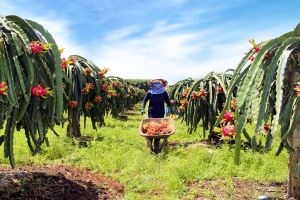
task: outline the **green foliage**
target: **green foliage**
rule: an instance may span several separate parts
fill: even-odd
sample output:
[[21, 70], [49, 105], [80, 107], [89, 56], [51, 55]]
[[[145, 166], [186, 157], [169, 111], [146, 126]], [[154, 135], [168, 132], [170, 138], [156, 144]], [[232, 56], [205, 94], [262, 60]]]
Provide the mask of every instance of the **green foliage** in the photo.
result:
[[[78, 137], [80, 136], [80, 117], [83, 113], [84, 119], [84, 128], [86, 125], [86, 119], [90, 118], [94, 129], [104, 125], [104, 119], [105, 115], [110, 114], [114, 117], [118, 117], [123, 112], [127, 109], [129, 109], [142, 98], [143, 94], [142, 90], [131, 85], [126, 81], [121, 78], [111, 76], [106, 78], [105, 75], [108, 71], [108, 69], [103, 69], [101, 70], [94, 64], [81, 56], [73, 55], [68, 57], [67, 66], [64, 75], [66, 96], [65, 103], [65, 107], [68, 111], [68, 135]], [[76, 101], [76, 107], [74, 104]]]
[[226, 71], [228, 72], [218, 74], [213, 72], [208, 74], [204, 78], [197, 80], [187, 79], [179, 82], [172, 86], [169, 92], [171, 98], [176, 100], [179, 113], [188, 126], [188, 132], [191, 133], [197, 130], [197, 126], [201, 123], [203, 128], [204, 138], [206, 137], [205, 132], [206, 130], [210, 130], [209, 139], [212, 141], [216, 139], [216, 134], [213, 130], [214, 125], [217, 117], [222, 110], [227, 97], [227, 89], [230, 83], [232, 75], [231, 70]]
[[[247, 52], [238, 65], [233, 74], [219, 74], [211, 73], [199, 80], [186, 79], [181, 81], [170, 87], [169, 92], [171, 97], [177, 104], [179, 114], [189, 127], [188, 132], [196, 131], [197, 125], [202, 124], [204, 136], [205, 139], [205, 130], [210, 130], [209, 139], [216, 134], [214, 132], [214, 127], [224, 126], [223, 119], [225, 111], [231, 110], [235, 110], [235, 119], [234, 124], [236, 129], [235, 142], [235, 163], [238, 164], [240, 160], [241, 142], [242, 133], [250, 144], [253, 150], [270, 150], [274, 136], [278, 127], [281, 127], [281, 143], [276, 154], [278, 155], [285, 146], [289, 151], [293, 150], [287, 139], [293, 132], [297, 123], [300, 119], [300, 110], [299, 99], [294, 88], [299, 87], [296, 82], [300, 80], [299, 74], [300, 52], [299, 24], [294, 30], [274, 39], [256, 44], [254, 40], [249, 41], [253, 44], [253, 49]], [[255, 123], [255, 131], [251, 139], [245, 128], [248, 122]], [[217, 87], [222, 87], [224, 91], [222, 97], [217, 92]], [[234, 97], [236, 97], [236, 106], [232, 106]], [[201, 90], [206, 92], [206, 95], [201, 95]]]
[[[143, 92], [139, 89], [130, 85], [122, 79], [110, 78], [105, 78], [106, 70], [102, 71], [95, 65], [91, 62], [80, 56], [70, 56], [68, 60], [61, 60], [58, 48], [51, 34], [39, 24], [30, 20], [25, 20], [15, 16], [6, 16], [0, 18], [0, 82], [1, 86], [0, 101], [0, 130], [6, 124], [4, 136], [0, 136], [1, 140], [0, 144], [4, 143], [4, 151], [5, 157], [9, 157], [12, 168], [14, 165], [13, 142], [15, 128], [19, 129], [24, 129], [28, 145], [33, 154], [39, 151], [43, 142], [49, 143], [46, 136], [48, 129], [53, 130], [54, 124], [58, 124], [62, 122], [64, 109], [68, 111], [68, 135], [80, 137], [80, 116], [83, 115], [86, 123], [86, 118], [91, 118], [93, 129], [104, 124], [104, 116], [109, 113], [116, 117], [121, 112], [132, 107], [136, 102], [141, 100]], [[48, 91], [42, 95], [32, 94], [33, 87], [40, 86], [38, 93], [40, 92], [41, 88]], [[41, 49], [36, 52], [32, 49], [34, 45]]]
[[129, 83], [131, 85], [144, 90], [144, 91], [148, 91], [149, 89], [148, 83], [152, 80], [149, 79], [125, 79], [125, 81]]
[[117, 77], [110, 76], [109, 78], [108, 76], [108, 83], [111, 85], [118, 95], [119, 96], [111, 95], [110, 105], [110, 112], [113, 117], [119, 117], [120, 113], [132, 108], [136, 103], [140, 102], [143, 98], [145, 93], [144, 90], [135, 86], [130, 82], [121, 78]]
[[[124, 199], [181, 199], [186, 196], [187, 186], [190, 181], [203, 181], [209, 179], [223, 179], [227, 180], [233, 177], [244, 179], [256, 180], [262, 182], [287, 181], [288, 166], [287, 164], [288, 156], [287, 151], [283, 151], [281, 157], [274, 157], [275, 151], [259, 154], [250, 150], [241, 152], [242, 156], [240, 166], [234, 166], [233, 161], [234, 150], [231, 146], [223, 145], [220, 149], [200, 143], [198, 134], [186, 134], [186, 126], [177, 119], [176, 126], [176, 133], [169, 138], [169, 142], [183, 144], [158, 155], [151, 154], [147, 147], [145, 139], [139, 136], [137, 131], [142, 116], [138, 115], [140, 108], [136, 108], [134, 112], [130, 111], [129, 119], [126, 121], [121, 121], [109, 116], [105, 117], [106, 125], [97, 131], [93, 129], [91, 122], [87, 120], [87, 128], [82, 131], [83, 136], [89, 136], [93, 138], [87, 147], [79, 148], [77, 142], [63, 134], [56, 138], [52, 133], [49, 137], [50, 147], [45, 146], [41, 152], [32, 157], [26, 146], [26, 139], [23, 134], [17, 134], [16, 137], [15, 149], [17, 162], [21, 164], [62, 164], [91, 169], [105, 175], [110, 176], [125, 185], [125, 194]], [[55, 131], [62, 133], [66, 132], [66, 128], [56, 126]], [[8, 165], [7, 161], [1, 156], [0, 161], [0, 165]], [[246, 125], [248, 132], [253, 132], [255, 127]], [[275, 136], [275, 144], [279, 144], [279, 136]], [[182, 145], [190, 142], [195, 144], [186, 145]], [[204, 135], [200, 129], [199, 134]], [[80, 122], [83, 123], [83, 117]]]
[[[68, 110], [68, 119], [69, 123], [68, 128], [68, 135], [78, 137], [80, 136], [80, 124], [79, 120], [82, 113], [85, 119], [88, 117], [91, 119], [93, 127], [96, 129], [96, 123], [101, 127], [104, 123], [104, 116], [109, 110], [107, 105], [109, 104], [106, 91], [100, 87], [105, 84], [104, 82], [106, 81], [104, 77], [102, 78], [98, 76], [100, 69], [95, 65], [93, 63], [82, 57], [77, 55], [71, 55], [68, 59], [72, 63], [65, 69], [65, 89], [67, 97], [66, 98], [64, 107]], [[72, 106], [72, 102], [76, 104]]]
[[[60, 57], [59, 59], [57, 45], [49, 33], [38, 23], [15, 16], [5, 16], [0, 18], [0, 82], [7, 84], [7, 95], [0, 95], [0, 127], [1, 129], [6, 121], [6, 126], [4, 134], [4, 151], [5, 157], [9, 157], [10, 162], [12, 167], [14, 167], [14, 162], [13, 145], [15, 128], [19, 129], [24, 129], [28, 144], [32, 152], [35, 153], [39, 150], [42, 143], [47, 139], [46, 134], [49, 128], [52, 129], [55, 123], [61, 122], [63, 112], [62, 108], [63, 100], [61, 82], [62, 84], [61, 73], [62, 75]], [[32, 86], [40, 85], [45, 88], [49, 88], [55, 94], [49, 95], [45, 98], [35, 96], [31, 94]], [[47, 51], [35, 54], [31, 50], [30, 46], [31, 42], [39, 42], [46, 46], [51, 43], [51, 48]]]
[[187, 79], [185, 79], [178, 82], [168, 88], [168, 92], [170, 97], [170, 99], [172, 99], [176, 101], [176, 103], [179, 103], [181, 99], [181, 95], [183, 91], [187, 88], [191, 86], [191, 85], [194, 81], [193, 79], [189, 78]]
[[[293, 34], [292, 32], [266, 42], [263, 42], [256, 47], [250, 50], [240, 63], [233, 77], [234, 77], [230, 88], [237, 87], [237, 108], [235, 112], [236, 119], [235, 124], [237, 128], [236, 139], [235, 163], [239, 163], [240, 157], [240, 142], [239, 138], [242, 133], [247, 122], [253, 122], [256, 126], [251, 145], [253, 150], [257, 150], [263, 148], [270, 150], [274, 136], [277, 131], [278, 124], [281, 126], [281, 144], [277, 153], [278, 155], [284, 146], [289, 150], [293, 150], [287, 140], [287, 137], [291, 135], [295, 128], [296, 123], [300, 120], [299, 102], [296, 93], [293, 89], [299, 79], [298, 73], [300, 60], [299, 55], [300, 39], [297, 34], [298, 26]], [[223, 111], [229, 108], [229, 103], [227, 102]], [[264, 129], [271, 124], [270, 131]], [[229, 96], [235, 93], [229, 89]], [[217, 124], [221, 121], [221, 117], [217, 120]], [[290, 72], [298, 72], [294, 74]], [[263, 146], [263, 139], [265, 143]], [[265, 140], [265, 134], [267, 135]]]

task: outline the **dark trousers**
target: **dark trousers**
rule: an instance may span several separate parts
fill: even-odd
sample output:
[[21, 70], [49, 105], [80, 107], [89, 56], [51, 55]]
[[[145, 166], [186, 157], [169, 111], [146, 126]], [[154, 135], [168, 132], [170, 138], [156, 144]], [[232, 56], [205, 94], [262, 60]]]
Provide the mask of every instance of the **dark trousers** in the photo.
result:
[[[155, 153], [159, 153], [160, 149], [156, 149], [155, 147], [159, 147], [160, 145], [160, 139], [156, 139], [152, 140], [154, 139], [149, 139], [152, 144], [153, 142], [152, 146], [154, 147], [154, 151]], [[164, 117], [164, 113], [157, 114], [153, 114], [149, 112], [148, 113], [148, 118], [162, 118]]]

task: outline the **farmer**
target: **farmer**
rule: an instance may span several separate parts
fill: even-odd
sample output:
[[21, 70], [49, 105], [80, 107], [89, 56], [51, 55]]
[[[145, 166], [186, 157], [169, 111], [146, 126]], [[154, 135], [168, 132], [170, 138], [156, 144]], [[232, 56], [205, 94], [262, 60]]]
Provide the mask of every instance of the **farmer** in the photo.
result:
[[[166, 103], [167, 104], [169, 109], [168, 109], [173, 115], [173, 112], [168, 94], [165, 90], [165, 88], [168, 84], [166, 80], [160, 79], [156, 79], [149, 82], [149, 84], [150, 90], [147, 92], [143, 100], [142, 105], [142, 110], [141, 112], [144, 116], [145, 112], [145, 107], [147, 102], [149, 101], [148, 114], [148, 118], [164, 118], [165, 112], [165, 108], [164, 103]], [[160, 139], [155, 139], [154, 142], [154, 152], [157, 153], [161, 150], [159, 146]], [[152, 139], [148, 139], [148, 145], [151, 145], [152, 150], [153, 149], [153, 145], [152, 144], [153, 140]]]
[[166, 80], [160, 79], [156, 79], [149, 82], [149, 84], [150, 90], [147, 92], [142, 103], [142, 114], [145, 114], [145, 106], [149, 99], [148, 118], [163, 118], [165, 114], [165, 108], [164, 104], [165, 102], [168, 106], [170, 111], [172, 114], [172, 109], [168, 94], [165, 90], [165, 88], [168, 84]]

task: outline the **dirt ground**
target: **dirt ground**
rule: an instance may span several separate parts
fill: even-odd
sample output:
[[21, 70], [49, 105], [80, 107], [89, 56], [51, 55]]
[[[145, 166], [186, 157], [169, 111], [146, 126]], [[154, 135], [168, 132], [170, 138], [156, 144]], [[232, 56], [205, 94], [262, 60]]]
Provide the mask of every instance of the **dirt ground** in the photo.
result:
[[269, 184], [265, 183], [261, 183], [249, 180], [241, 180], [237, 178], [233, 178], [230, 180], [224, 180], [220, 179], [212, 180], [206, 180], [199, 182], [190, 182], [188, 186], [188, 192], [184, 200], [190, 199], [197, 200], [209, 200], [213, 199], [228, 200], [258, 200], [260, 195], [264, 195], [270, 197], [270, 199], [285, 199], [287, 184], [285, 183], [276, 182]]
[[[110, 178], [86, 169], [82, 169], [60, 165], [56, 166], [43, 165], [41, 166], [23, 166], [13, 170], [9, 168], [0, 168], [0, 200], [13, 199], [28, 199], [35, 200], [39, 199], [48, 200], [55, 200], [59, 199], [70, 200], [78, 200], [121, 199], [124, 194], [124, 186]], [[285, 199], [287, 184], [278, 182], [270, 183], [261, 183], [250, 180], [242, 180], [237, 178], [225, 179], [227, 180], [219, 179], [212, 180], [194, 181], [189, 183], [187, 194], [181, 199], [186, 200], [209, 200], [213, 199], [228, 200], [248, 200], [257, 199], [261, 195], [266, 195], [274, 199]], [[153, 196], [159, 196], [158, 194]]]
[[46, 165], [42, 166], [23, 166], [13, 170], [9, 168], [0, 168], [0, 200], [11, 199], [29, 199], [33, 200], [37, 199], [50, 200], [62, 199], [69, 200], [81, 200], [120, 199], [124, 193], [124, 187], [119, 183], [109, 178], [89, 170], [85, 170], [72, 167], [62, 166], [51, 166]]

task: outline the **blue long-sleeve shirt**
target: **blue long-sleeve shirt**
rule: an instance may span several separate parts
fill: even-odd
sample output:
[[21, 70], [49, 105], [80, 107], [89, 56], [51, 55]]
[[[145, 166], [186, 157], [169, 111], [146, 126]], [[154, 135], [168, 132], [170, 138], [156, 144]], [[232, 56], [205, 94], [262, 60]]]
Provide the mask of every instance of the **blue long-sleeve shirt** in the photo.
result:
[[166, 103], [170, 108], [171, 105], [169, 97], [166, 91], [160, 94], [152, 94], [149, 92], [147, 92], [143, 100], [142, 105], [142, 110], [146, 109], [145, 108], [146, 103], [149, 101], [149, 103], [148, 114], [149, 118], [163, 118], [165, 113], [164, 105], [165, 101]]

